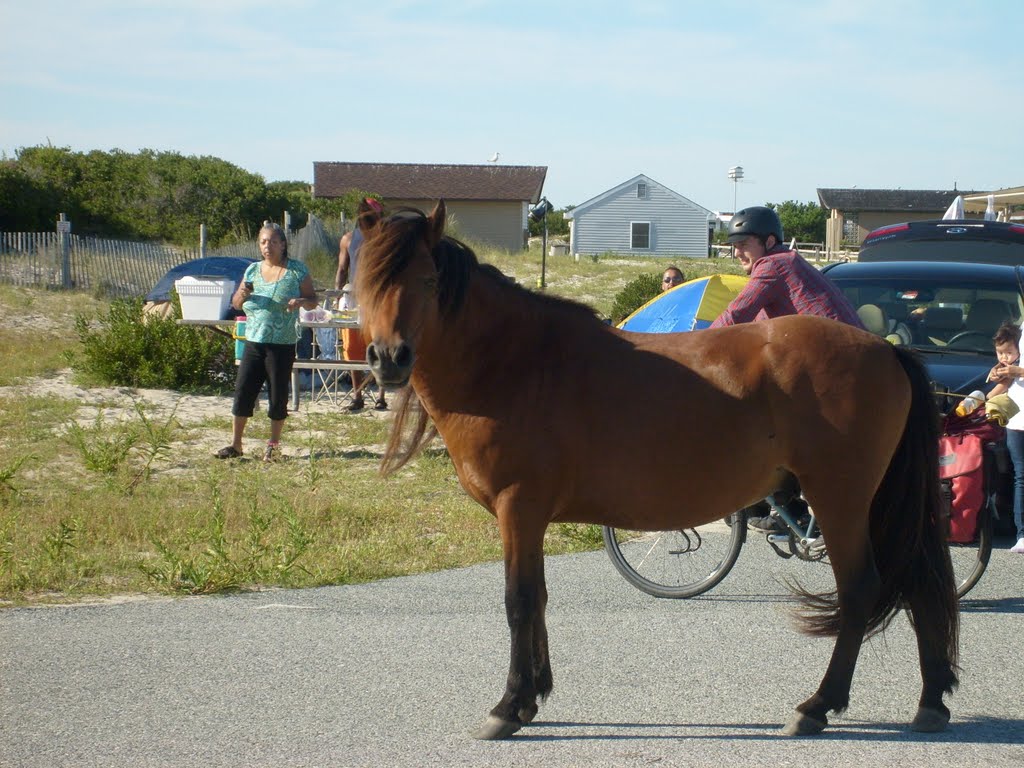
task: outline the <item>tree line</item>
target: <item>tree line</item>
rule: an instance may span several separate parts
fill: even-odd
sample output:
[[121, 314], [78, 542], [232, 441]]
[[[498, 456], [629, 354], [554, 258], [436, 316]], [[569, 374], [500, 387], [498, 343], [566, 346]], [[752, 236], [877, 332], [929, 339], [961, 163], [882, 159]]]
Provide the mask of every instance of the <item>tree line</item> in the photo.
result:
[[120, 150], [79, 152], [49, 145], [18, 149], [14, 158], [0, 159], [0, 231], [52, 231], [59, 213], [66, 213], [77, 234], [123, 239], [157, 241], [192, 247], [198, 244], [200, 223], [206, 225], [208, 243], [213, 246], [252, 240], [265, 218], [282, 223], [285, 210], [289, 212], [294, 226], [303, 226], [310, 212], [325, 220], [353, 217], [358, 200], [367, 194], [357, 190], [338, 200], [313, 199], [308, 183], [297, 181], [266, 182], [264, 178], [218, 158], [144, 149], [134, 154]]
[[794, 201], [786, 201], [778, 204], [767, 203], [768, 207], [774, 208], [782, 223], [784, 236], [787, 243], [794, 239], [799, 242], [808, 243], [824, 243], [826, 239], [826, 231], [829, 211], [817, 203], [802, 203]]
[[[285, 211], [289, 212], [294, 226], [303, 226], [310, 212], [326, 221], [355, 217], [358, 201], [375, 191], [355, 190], [338, 199], [313, 199], [308, 183], [300, 181], [265, 182], [264, 178], [218, 158], [144, 149], [134, 154], [120, 150], [75, 152], [68, 148], [43, 145], [17, 150], [14, 158], [0, 158], [0, 231], [51, 231], [60, 212], [72, 221], [76, 234], [135, 240], [157, 241], [188, 247], [198, 245], [200, 223], [206, 225], [208, 243], [214, 247], [240, 241], [251, 241], [265, 218], [282, 223]], [[780, 214], [787, 240], [794, 238], [801, 242], [824, 242], [828, 212], [816, 204], [790, 201], [770, 205]], [[568, 225], [562, 215], [573, 205], [547, 213], [549, 235], [568, 237]], [[540, 235], [544, 223], [530, 220], [531, 235]]]

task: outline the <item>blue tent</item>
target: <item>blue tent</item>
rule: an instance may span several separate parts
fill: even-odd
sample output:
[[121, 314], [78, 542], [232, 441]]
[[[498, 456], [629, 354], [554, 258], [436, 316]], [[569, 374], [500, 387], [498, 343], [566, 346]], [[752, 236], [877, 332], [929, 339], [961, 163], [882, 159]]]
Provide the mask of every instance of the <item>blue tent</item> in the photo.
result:
[[237, 286], [241, 282], [245, 270], [255, 260], [241, 257], [208, 257], [193, 260], [176, 266], [168, 271], [145, 297], [145, 301], [160, 302], [170, 300], [170, 293], [174, 286], [175, 281], [187, 276], [194, 277], [225, 277], [234, 281]]
[[707, 328], [728, 305], [746, 284], [749, 278], [737, 275], [711, 275], [686, 282], [660, 294], [622, 321], [618, 327], [624, 330], [651, 333], [664, 333], [686, 331]]

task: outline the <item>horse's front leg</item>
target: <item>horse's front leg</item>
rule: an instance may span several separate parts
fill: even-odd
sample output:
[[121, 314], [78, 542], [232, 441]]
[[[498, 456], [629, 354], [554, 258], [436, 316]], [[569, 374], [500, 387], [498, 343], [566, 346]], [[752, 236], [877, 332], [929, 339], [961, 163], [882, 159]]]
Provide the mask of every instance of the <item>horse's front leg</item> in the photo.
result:
[[511, 636], [510, 663], [505, 694], [473, 736], [482, 739], [503, 739], [513, 734], [536, 716], [538, 695], [545, 697], [552, 690], [552, 678], [547, 649], [547, 636], [543, 613], [547, 598], [543, 564], [543, 525], [538, 532], [519, 530], [525, 526], [499, 517], [505, 552], [505, 605]]

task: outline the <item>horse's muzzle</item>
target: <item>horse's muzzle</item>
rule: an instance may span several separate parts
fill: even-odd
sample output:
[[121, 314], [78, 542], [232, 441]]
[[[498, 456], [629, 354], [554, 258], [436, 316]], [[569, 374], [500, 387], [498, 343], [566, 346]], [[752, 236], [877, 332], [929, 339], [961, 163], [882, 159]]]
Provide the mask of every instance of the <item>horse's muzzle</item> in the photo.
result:
[[389, 347], [372, 341], [367, 347], [366, 357], [370, 369], [379, 385], [389, 387], [402, 387], [407, 383], [411, 375], [415, 356], [411, 347], [403, 342], [393, 347]]

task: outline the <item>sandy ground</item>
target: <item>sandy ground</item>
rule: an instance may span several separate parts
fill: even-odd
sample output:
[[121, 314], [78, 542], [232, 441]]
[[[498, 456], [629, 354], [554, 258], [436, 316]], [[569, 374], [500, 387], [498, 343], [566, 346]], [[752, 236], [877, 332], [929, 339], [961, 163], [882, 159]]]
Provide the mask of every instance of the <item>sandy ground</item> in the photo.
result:
[[[68, 400], [78, 404], [74, 418], [83, 428], [94, 425], [100, 412], [104, 421], [137, 420], [136, 403], [141, 404], [148, 419], [157, 425], [165, 423], [172, 416], [189, 434], [187, 441], [191, 448], [212, 452], [230, 443], [230, 418], [232, 399], [230, 395], [214, 396], [184, 394], [170, 390], [115, 387], [84, 388], [73, 383], [71, 369], [65, 369], [51, 377], [34, 378], [17, 385], [0, 388], [0, 398], [31, 396]], [[372, 408], [374, 392], [368, 393], [366, 400], [368, 407], [356, 414], [350, 414], [345, 408], [349, 402], [347, 390], [341, 389], [331, 398], [322, 396], [314, 400], [309, 391], [301, 392], [299, 411], [291, 412], [285, 427], [281, 452], [286, 456], [297, 457], [308, 456], [309, 452], [305, 417], [311, 414], [335, 414], [342, 418], [389, 418], [390, 411], [377, 412]], [[246, 454], [253, 454], [262, 450], [263, 440], [249, 435], [257, 423], [266, 424], [266, 400], [261, 398], [245, 438]], [[221, 421], [223, 426], [202, 428]], [[295, 433], [300, 430], [302, 435], [301, 440]]]
[[[39, 397], [71, 401], [77, 405], [74, 420], [85, 429], [94, 425], [99, 414], [104, 422], [137, 421], [136, 402], [142, 405], [147, 418], [155, 425], [163, 425], [172, 416], [185, 431], [183, 447], [189, 452], [211, 453], [230, 443], [232, 395], [212, 396], [183, 394], [172, 390], [113, 387], [85, 388], [74, 383], [72, 369], [64, 369], [50, 376], [27, 379], [16, 385], [0, 387], [0, 398]], [[312, 397], [308, 388], [301, 392], [299, 409], [290, 413], [284, 432], [281, 453], [286, 456], [309, 456], [309, 429], [306, 417], [312, 414], [336, 414], [339, 419], [362, 418], [389, 418], [390, 411], [378, 412], [372, 408], [376, 385], [371, 384], [366, 399], [368, 407], [357, 414], [350, 414], [345, 408], [350, 402], [347, 384], [331, 388], [331, 396]], [[55, 312], [39, 308], [51, 306], [51, 302], [29, 302], [25, 307], [19, 300], [17, 309], [0, 301], [0, 321], [7, 330], [47, 334], [58, 333], [73, 335], [76, 312]], [[264, 440], [256, 435], [265, 435], [268, 426], [265, 393], [257, 406], [253, 420], [246, 430], [246, 455], [262, 455]], [[388, 396], [388, 402], [394, 401], [394, 394]], [[310, 372], [302, 372], [300, 376], [309, 376]], [[27, 289], [29, 296], [36, 291]]]

